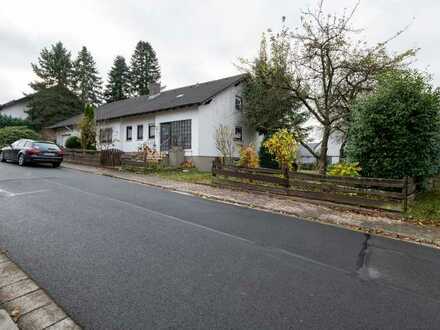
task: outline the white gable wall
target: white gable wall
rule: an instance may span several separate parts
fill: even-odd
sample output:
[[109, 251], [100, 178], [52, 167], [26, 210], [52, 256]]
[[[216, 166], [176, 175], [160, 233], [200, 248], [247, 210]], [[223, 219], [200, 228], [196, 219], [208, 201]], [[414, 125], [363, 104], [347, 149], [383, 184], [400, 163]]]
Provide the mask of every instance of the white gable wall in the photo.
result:
[[28, 114], [25, 112], [27, 109], [27, 103], [25, 102], [19, 102], [19, 103], [9, 106], [0, 110], [0, 114], [13, 117], [14, 118], [24, 119], [28, 118]]
[[242, 84], [234, 87], [231, 87], [217, 95], [209, 104], [200, 106], [199, 109], [200, 139], [199, 143], [200, 147], [200, 155], [204, 156], [215, 157], [219, 156], [215, 140], [216, 129], [223, 125], [229, 127], [234, 131], [236, 126], [242, 127], [243, 131], [243, 141], [235, 143], [237, 145], [235, 156], [239, 157], [239, 150], [242, 145], [248, 144], [252, 144], [258, 149], [261, 143], [262, 137], [259, 137], [257, 133], [246, 125], [242, 111], [235, 110], [235, 97], [242, 95]]

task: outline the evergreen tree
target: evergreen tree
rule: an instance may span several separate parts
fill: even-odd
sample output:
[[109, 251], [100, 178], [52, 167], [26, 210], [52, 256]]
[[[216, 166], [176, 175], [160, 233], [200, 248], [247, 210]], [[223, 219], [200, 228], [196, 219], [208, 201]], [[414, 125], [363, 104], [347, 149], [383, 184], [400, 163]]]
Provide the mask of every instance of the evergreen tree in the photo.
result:
[[137, 96], [145, 95], [149, 95], [149, 84], [158, 82], [160, 80], [161, 76], [159, 63], [155, 52], [150, 43], [143, 41], [139, 41], [137, 45], [134, 53], [131, 59], [130, 68], [130, 81], [132, 93]]
[[289, 73], [287, 67], [289, 61], [288, 56], [290, 47], [287, 41], [283, 38], [272, 38], [268, 52], [267, 41], [265, 35], [263, 35], [260, 47], [259, 56], [251, 63], [244, 61], [247, 73], [246, 81], [243, 92], [244, 100], [244, 114], [249, 124], [253, 127], [261, 134], [271, 134], [277, 130], [285, 128], [294, 133], [297, 138], [304, 138], [307, 134], [307, 130], [304, 129], [304, 124], [309, 116], [300, 106], [299, 102], [289, 90], [284, 87], [285, 81], [287, 82]]
[[71, 117], [82, 112], [84, 106], [79, 98], [65, 86], [58, 85], [53, 87], [40, 90], [32, 96], [28, 104], [28, 108], [27, 112], [32, 126], [38, 129], [44, 128]]
[[38, 64], [31, 64], [33, 70], [39, 79], [40, 80], [30, 83], [30, 86], [36, 91], [56, 86], [62, 86], [67, 87], [71, 86], [72, 70], [71, 54], [64, 46], [61, 41], [50, 47], [50, 49], [44, 47], [38, 60]]
[[85, 104], [89, 104], [97, 107], [101, 102], [102, 96], [102, 81], [98, 74], [98, 71], [96, 67], [96, 63], [91, 54], [84, 46], [79, 53], [77, 58], [73, 64], [73, 81], [74, 89], [81, 101]]
[[84, 111], [84, 115], [80, 123], [81, 139], [80, 138], [82, 149], [88, 149], [93, 148], [96, 142], [96, 129], [95, 120], [94, 116], [95, 110], [92, 105], [86, 105]]
[[124, 57], [118, 55], [115, 60], [112, 68], [108, 75], [108, 83], [107, 83], [104, 95], [106, 103], [110, 103], [126, 99], [130, 96], [129, 73], [129, 70]]

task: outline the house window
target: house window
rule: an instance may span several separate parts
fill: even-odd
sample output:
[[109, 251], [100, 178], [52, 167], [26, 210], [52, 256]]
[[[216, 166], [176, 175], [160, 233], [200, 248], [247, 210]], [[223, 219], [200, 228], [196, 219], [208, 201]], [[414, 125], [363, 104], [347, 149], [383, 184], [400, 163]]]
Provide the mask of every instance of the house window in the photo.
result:
[[155, 137], [155, 124], [149, 124], [148, 129], [149, 139], [154, 139]]
[[137, 140], [143, 140], [143, 125], [138, 125], [137, 128]]
[[128, 141], [132, 141], [132, 126], [127, 126], [126, 129], [126, 140]]
[[243, 132], [242, 127], [238, 126], [236, 128], [235, 126], [234, 140], [237, 141], [243, 141]]
[[168, 151], [171, 147], [175, 146], [179, 146], [185, 149], [191, 149], [191, 120], [180, 120], [182, 121], [177, 121], [165, 123], [161, 123], [160, 127], [160, 131], [161, 151]]
[[100, 129], [100, 133], [99, 137], [100, 139], [100, 143], [112, 143], [112, 140], [113, 132], [112, 128], [107, 128], [103, 129]]
[[235, 109], [238, 111], [242, 111], [243, 105], [243, 101], [242, 97], [237, 95], [236, 97], [235, 95]]

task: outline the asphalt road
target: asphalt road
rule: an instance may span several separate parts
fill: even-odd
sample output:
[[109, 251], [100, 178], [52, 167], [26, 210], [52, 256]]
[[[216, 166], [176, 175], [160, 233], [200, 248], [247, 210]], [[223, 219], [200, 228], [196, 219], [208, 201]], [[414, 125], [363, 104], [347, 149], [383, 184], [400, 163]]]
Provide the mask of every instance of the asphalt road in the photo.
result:
[[375, 329], [440, 329], [440, 254], [438, 250], [362, 234], [334, 227], [210, 201], [101, 176], [92, 175], [61, 168], [33, 167], [21, 168], [12, 164], [0, 164], [0, 246], [58, 302], [74, 320], [87, 329]]

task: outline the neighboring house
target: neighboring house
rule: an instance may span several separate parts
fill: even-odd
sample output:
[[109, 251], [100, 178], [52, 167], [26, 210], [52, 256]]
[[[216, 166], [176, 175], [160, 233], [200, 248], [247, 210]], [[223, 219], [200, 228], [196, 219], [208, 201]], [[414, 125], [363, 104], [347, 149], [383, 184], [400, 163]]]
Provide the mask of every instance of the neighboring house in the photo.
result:
[[0, 114], [8, 116], [15, 118], [23, 119], [27, 119], [28, 118], [28, 114], [26, 113], [27, 109], [27, 105], [31, 95], [27, 95], [19, 99], [10, 101], [11, 102], [5, 103], [7, 104], [0, 105]]
[[[328, 144], [328, 149], [327, 154], [328, 164], [335, 164], [341, 161], [340, 153], [341, 145], [342, 145], [340, 136], [336, 133], [332, 133], [330, 137]], [[322, 129], [316, 121], [312, 119], [305, 125], [311, 129], [309, 136], [310, 141], [308, 145], [315, 153], [319, 154], [320, 150], [320, 146], [322, 138]], [[298, 153], [298, 157], [299, 163], [305, 164], [309, 164], [316, 163], [316, 159], [307, 149], [302, 146], [300, 146]]]
[[48, 127], [48, 129], [52, 129], [55, 133], [55, 139], [57, 144], [64, 147], [66, 142], [69, 137], [74, 136], [80, 137], [80, 133], [79, 124], [84, 114], [80, 114], [75, 116]]
[[144, 144], [160, 152], [167, 153], [173, 145], [183, 147], [186, 159], [191, 159], [198, 168], [209, 171], [213, 159], [220, 155], [216, 147], [215, 132], [220, 125], [229, 126], [235, 133], [235, 138], [237, 145], [236, 157], [238, 153], [240, 145], [253, 143], [258, 149], [261, 140], [256, 131], [247, 126], [243, 117], [242, 86], [244, 74], [231, 77], [160, 92], [160, 88], [151, 88], [158, 92], [153, 95], [138, 97], [103, 105], [96, 111], [96, 122], [98, 133], [98, 148], [114, 147], [126, 152], [136, 152]]

